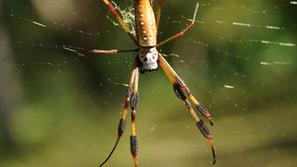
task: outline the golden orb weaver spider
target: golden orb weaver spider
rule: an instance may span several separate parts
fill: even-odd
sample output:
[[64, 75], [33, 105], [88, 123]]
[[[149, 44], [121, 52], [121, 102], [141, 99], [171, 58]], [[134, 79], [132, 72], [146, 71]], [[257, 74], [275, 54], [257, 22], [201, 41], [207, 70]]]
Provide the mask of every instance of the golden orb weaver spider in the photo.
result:
[[[110, 54], [114, 55], [119, 53], [132, 52], [138, 52], [134, 62], [127, 92], [125, 97], [124, 106], [118, 128], [118, 134], [116, 142], [112, 150], [105, 160], [99, 165], [101, 167], [108, 161], [118, 144], [121, 137], [124, 132], [126, 123], [126, 117], [129, 105], [131, 109], [131, 126], [132, 134], [130, 138], [130, 142], [131, 152], [134, 164], [134, 167], [137, 167], [137, 158], [136, 160], [138, 144], [137, 146], [136, 127], [136, 111], [139, 99], [138, 86], [139, 76], [139, 72], [144, 73], [144, 72], [157, 70], [159, 64], [173, 86], [173, 89], [178, 98], [182, 100], [188, 110], [194, 119], [198, 128], [206, 139], [207, 139], [212, 151], [213, 159], [213, 165], [216, 161], [215, 149], [213, 145], [213, 138], [203, 121], [198, 116], [192, 107], [191, 102], [192, 102], [200, 113], [207, 118], [211, 125], [213, 125], [212, 120], [212, 116], [190, 92], [189, 88], [185, 84], [161, 54], [157, 50], [158, 47], [180, 37], [194, 25], [199, 4], [197, 2], [192, 21], [181, 31], [161, 42], [157, 44], [157, 30], [159, 26], [163, 0], [158, 0], [157, 11], [157, 15], [156, 19], [153, 9], [153, 0], [135, 0], [134, 4], [135, 14], [135, 19], [136, 36], [129, 32], [129, 29], [120, 16], [115, 7], [113, 7], [109, 0], [103, 0], [103, 1], [110, 11], [115, 17], [120, 25], [138, 47], [137, 49], [125, 50], [119, 50], [115, 49], [109, 50], [104, 50], [94, 49], [89, 51], [90, 53], [97, 54]], [[63, 46], [67, 50], [77, 52], [74, 47]]]

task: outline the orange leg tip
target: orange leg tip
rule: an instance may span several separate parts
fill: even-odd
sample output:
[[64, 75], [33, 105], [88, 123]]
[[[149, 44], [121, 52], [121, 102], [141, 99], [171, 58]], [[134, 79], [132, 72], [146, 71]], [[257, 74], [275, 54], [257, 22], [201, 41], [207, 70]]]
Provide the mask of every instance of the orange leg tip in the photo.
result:
[[137, 167], [137, 160], [136, 155], [132, 155], [134, 167]]

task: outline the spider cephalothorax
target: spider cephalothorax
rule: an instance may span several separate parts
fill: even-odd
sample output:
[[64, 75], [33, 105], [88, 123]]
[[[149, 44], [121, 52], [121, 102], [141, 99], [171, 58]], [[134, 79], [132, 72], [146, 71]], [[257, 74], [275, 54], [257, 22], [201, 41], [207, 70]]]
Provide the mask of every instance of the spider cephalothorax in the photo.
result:
[[140, 48], [139, 52], [138, 53], [138, 57], [139, 61], [140, 71], [143, 73], [147, 71], [152, 71], [157, 70], [158, 66], [157, 59], [158, 61], [158, 54], [159, 54], [156, 48], [154, 47], [151, 47], [147, 48]]

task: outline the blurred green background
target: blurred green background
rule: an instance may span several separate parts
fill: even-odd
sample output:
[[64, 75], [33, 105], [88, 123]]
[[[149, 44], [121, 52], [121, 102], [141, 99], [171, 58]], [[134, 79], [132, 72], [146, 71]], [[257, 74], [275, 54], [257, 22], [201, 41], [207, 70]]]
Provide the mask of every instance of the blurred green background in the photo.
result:
[[[97, 166], [108, 154], [114, 142], [126, 87], [121, 84], [128, 82], [130, 70], [135, 54], [125, 54], [114, 57], [85, 55], [81, 56], [62, 49], [63, 44], [84, 48], [123, 49], [135, 47], [123, 30], [113, 24], [114, 19], [102, 2], [93, 0], [82, 1], [66, 0], [1, 0], [0, 5], [0, 167], [26, 167], [51, 166], [60, 167]], [[296, 18], [297, 6], [282, 0], [214, 0], [210, 1], [199, 0], [198, 22], [184, 37], [160, 48], [161, 52], [168, 55], [167, 59], [185, 81], [194, 94], [209, 110], [214, 116], [215, 126], [209, 128], [215, 138], [215, 143], [217, 150], [217, 167], [226, 166], [255, 166], [284, 167], [297, 165], [297, 128], [294, 122], [297, 117], [297, 56], [296, 46], [280, 46], [284, 43], [297, 44]], [[161, 70], [151, 73], [146, 73], [140, 76], [140, 103], [137, 115], [137, 130], [139, 142], [139, 166], [211, 166], [211, 155], [207, 142], [196, 128], [191, 116], [173, 92], [168, 80]], [[182, 29], [193, 15], [195, 0], [182, 1], [168, 0], [164, 4], [160, 30], [158, 35], [159, 41]], [[128, 120], [126, 131], [116, 151], [107, 166], [133, 166], [129, 149], [130, 124]], [[131, 0], [115, 1], [121, 9], [132, 6]], [[234, 22], [250, 24], [249, 26], [236, 26]], [[274, 29], [267, 26], [276, 26], [280, 28]], [[267, 44], [260, 41], [274, 41]]]

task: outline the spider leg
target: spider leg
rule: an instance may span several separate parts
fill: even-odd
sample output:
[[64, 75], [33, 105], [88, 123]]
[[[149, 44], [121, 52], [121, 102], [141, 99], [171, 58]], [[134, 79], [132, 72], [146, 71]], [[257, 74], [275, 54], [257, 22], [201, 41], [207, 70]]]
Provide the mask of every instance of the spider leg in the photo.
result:
[[97, 54], [105, 54], [114, 55], [120, 53], [135, 52], [136, 52], [140, 49], [135, 49], [119, 50], [116, 49], [106, 50], [93, 49], [89, 51], [90, 53]]
[[131, 129], [132, 133], [130, 137], [130, 147], [133, 160], [134, 166], [135, 167], [137, 167], [137, 158], [138, 146], [136, 132], [136, 110], [138, 105], [139, 99], [138, 87], [139, 77], [139, 70], [137, 67], [136, 70], [135, 75], [133, 88], [131, 97], [130, 101], [131, 113]]
[[213, 125], [212, 119], [214, 118], [210, 115], [210, 114], [205, 107], [203, 107], [201, 103], [191, 94], [189, 89], [186, 85], [173, 69], [165, 59], [162, 55], [159, 54], [159, 63], [165, 73], [170, 80], [173, 85], [175, 85], [175, 87], [178, 87], [184, 92], [188, 99], [190, 99], [195, 105], [197, 109], [202, 115], [206, 117], [209, 122]]
[[109, 159], [112, 155], [118, 144], [121, 137], [124, 132], [126, 123], [126, 117], [130, 101], [131, 101], [133, 89], [134, 88], [133, 86], [135, 81], [136, 73], [138, 69], [137, 67], [134, 67], [132, 71], [132, 73], [130, 79], [129, 86], [127, 90], [124, 102], [124, 109], [123, 109], [121, 118], [119, 122], [118, 128], [117, 139], [114, 146], [112, 150], [105, 160], [98, 166], [101, 167], [109, 160]]
[[135, 44], [138, 45], [137, 39], [133, 34], [129, 32], [129, 29], [120, 16], [116, 9], [116, 8], [113, 7], [109, 0], [103, 0], [103, 1], [107, 6], [109, 10], [116, 18], [118, 22], [124, 30], [127, 34], [128, 32], [128, 34]]
[[158, 0], [157, 16], [156, 25], [158, 31], [160, 21], [161, 13], [164, 0]]
[[193, 17], [191, 22], [187, 25], [186, 26], [184, 29], [178, 32], [174, 35], [157, 44], [156, 47], [158, 47], [169, 42], [178, 38], [184, 35], [184, 33], [190, 29], [194, 24], [196, 19], [196, 16], [198, 11], [199, 3], [197, 3], [195, 9]]
[[190, 91], [181, 79], [172, 68], [164, 58], [163, 56], [159, 54], [159, 63], [161, 67], [170, 81], [173, 86], [174, 91], [178, 98], [180, 98], [184, 103], [187, 109], [195, 120], [196, 125], [205, 138], [207, 139], [212, 151], [213, 157], [213, 165], [216, 161], [216, 156], [215, 149], [213, 143], [213, 137], [210, 133], [203, 121], [198, 116], [195, 112], [191, 105], [192, 104], [188, 101], [190, 100], [194, 103], [196, 107], [202, 115], [206, 117], [210, 122], [212, 125], [212, 117], [205, 108], [201, 106], [201, 105], [190, 92]]
[[63, 45], [63, 49], [64, 49], [71, 52], [76, 53], [76, 54], [84, 56], [84, 53], [89, 53], [97, 55], [115, 55], [119, 53], [121, 53], [136, 52], [140, 49], [135, 49], [119, 50], [115, 49], [105, 50], [96, 49], [88, 50], [87, 49], [73, 46]]

